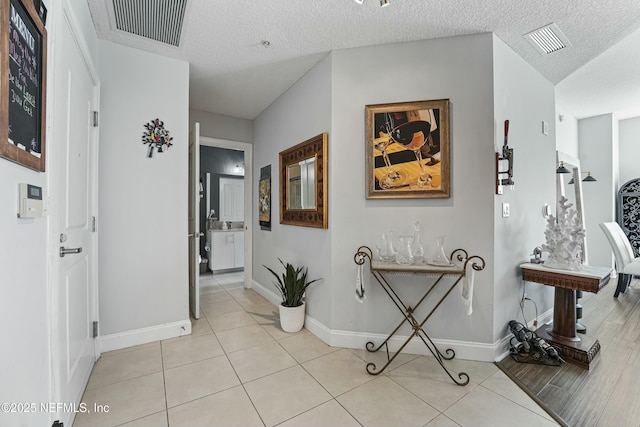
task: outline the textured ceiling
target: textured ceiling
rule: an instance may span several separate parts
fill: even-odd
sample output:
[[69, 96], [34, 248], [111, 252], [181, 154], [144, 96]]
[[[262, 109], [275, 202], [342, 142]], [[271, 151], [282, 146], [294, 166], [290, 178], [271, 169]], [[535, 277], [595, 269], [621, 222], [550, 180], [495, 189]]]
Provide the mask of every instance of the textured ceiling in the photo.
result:
[[640, 116], [640, 29], [588, 63], [556, 85], [556, 99], [558, 104], [563, 110], [580, 119], [606, 113], [614, 113], [620, 119]]
[[[597, 88], [605, 92], [607, 84], [616, 83], [616, 92], [628, 93], [619, 81], [613, 83], [607, 74], [625, 66], [631, 56], [636, 64], [640, 55], [640, 37], [636, 31], [640, 28], [640, 0], [484, 0], [392, 0], [388, 7], [380, 8], [378, 0], [365, 0], [362, 6], [351, 0], [188, 0], [185, 25], [180, 46], [174, 47], [115, 30], [109, 17], [110, 0], [87, 0], [99, 38], [190, 62], [190, 108], [252, 120], [330, 51], [338, 49], [487, 32], [493, 32], [552, 83], [562, 82], [562, 100], [568, 109], [574, 92]], [[541, 56], [521, 35], [555, 22], [573, 45], [548, 56]], [[606, 50], [609, 65], [582, 67]], [[625, 48], [607, 50], [621, 41]], [[633, 33], [633, 42], [622, 41]], [[267, 49], [262, 44], [263, 39], [271, 43]], [[617, 112], [613, 105], [611, 110], [594, 113]], [[597, 78], [591, 78], [588, 70], [597, 74]], [[570, 75], [577, 70], [575, 82]], [[629, 82], [639, 88], [640, 82]]]

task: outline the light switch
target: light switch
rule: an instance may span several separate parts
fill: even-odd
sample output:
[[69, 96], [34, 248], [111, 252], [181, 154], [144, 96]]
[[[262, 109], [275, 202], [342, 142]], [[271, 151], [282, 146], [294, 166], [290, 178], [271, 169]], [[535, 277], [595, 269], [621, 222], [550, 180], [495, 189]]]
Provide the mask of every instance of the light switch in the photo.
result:
[[502, 217], [505, 218], [509, 217], [510, 215], [510, 207], [509, 203], [502, 203]]

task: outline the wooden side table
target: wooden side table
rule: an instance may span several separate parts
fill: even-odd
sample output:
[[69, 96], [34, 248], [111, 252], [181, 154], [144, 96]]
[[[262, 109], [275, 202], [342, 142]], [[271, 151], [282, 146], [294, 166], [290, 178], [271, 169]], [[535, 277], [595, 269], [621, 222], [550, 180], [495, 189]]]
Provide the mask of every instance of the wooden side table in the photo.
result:
[[576, 307], [576, 291], [580, 291], [596, 293], [609, 282], [612, 269], [607, 267], [598, 267], [585, 265], [578, 271], [549, 268], [542, 264], [525, 263], [520, 266], [524, 280], [555, 287], [553, 325], [544, 325], [535, 331], [540, 337], [554, 345], [558, 349], [561, 356], [566, 360], [588, 369], [594, 358], [600, 350], [600, 344], [598, 340], [587, 335], [579, 336], [577, 332]]

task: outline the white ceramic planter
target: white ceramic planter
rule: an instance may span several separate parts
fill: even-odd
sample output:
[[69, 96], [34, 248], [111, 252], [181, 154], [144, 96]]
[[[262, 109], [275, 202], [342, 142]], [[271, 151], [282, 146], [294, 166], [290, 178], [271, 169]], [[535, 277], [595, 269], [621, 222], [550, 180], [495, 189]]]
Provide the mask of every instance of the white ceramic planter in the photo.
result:
[[280, 322], [282, 330], [286, 332], [297, 332], [301, 330], [304, 324], [305, 316], [305, 303], [303, 302], [301, 306], [295, 307], [286, 307], [282, 305], [279, 306]]

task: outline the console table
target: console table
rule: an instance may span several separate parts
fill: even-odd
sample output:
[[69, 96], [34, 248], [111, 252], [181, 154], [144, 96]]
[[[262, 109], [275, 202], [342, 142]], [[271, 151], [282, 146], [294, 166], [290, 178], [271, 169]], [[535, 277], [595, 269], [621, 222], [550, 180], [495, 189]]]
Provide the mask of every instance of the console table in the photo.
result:
[[[485, 260], [478, 256], [469, 256], [465, 250], [461, 249], [454, 250], [449, 258], [455, 262], [449, 266], [436, 266], [427, 264], [413, 265], [402, 265], [392, 262], [384, 262], [373, 259], [371, 249], [366, 246], [360, 246], [354, 257], [355, 264], [362, 265], [369, 260], [371, 274], [381, 286], [394, 304], [403, 315], [403, 319], [385, 340], [377, 348], [373, 342], [367, 342], [366, 349], [370, 352], [378, 352], [384, 345], [387, 355], [387, 363], [378, 371], [375, 364], [371, 362], [366, 365], [367, 372], [372, 375], [378, 375], [399, 355], [414, 336], [420, 338], [450, 378], [458, 385], [463, 386], [469, 383], [469, 375], [463, 372], [457, 374], [458, 379], [454, 378], [442, 361], [455, 358], [455, 351], [450, 348], [445, 350], [446, 355], [439, 350], [425, 331], [424, 326], [443, 301], [466, 274], [468, 264], [476, 271], [482, 271], [485, 266]], [[413, 275], [429, 277], [433, 279], [415, 305], [402, 300], [391, 284], [387, 276], [396, 274], [405, 275]], [[417, 309], [440, 284], [448, 287], [438, 301], [436, 295], [432, 299], [437, 301], [435, 305], [423, 320], [419, 320], [414, 316]], [[393, 355], [389, 357], [388, 342], [398, 331], [405, 322], [411, 325], [412, 333]], [[446, 281], [441, 281], [445, 277], [452, 277], [454, 282]]]
[[546, 267], [542, 264], [525, 263], [520, 266], [522, 272], [523, 280], [555, 287], [553, 325], [544, 325], [536, 331], [537, 335], [555, 346], [563, 358], [587, 369], [601, 348], [598, 340], [587, 335], [578, 336], [577, 332], [576, 309], [576, 291], [583, 291], [596, 293], [609, 282], [612, 269], [607, 267], [599, 267], [584, 265], [578, 271], [557, 269]]

